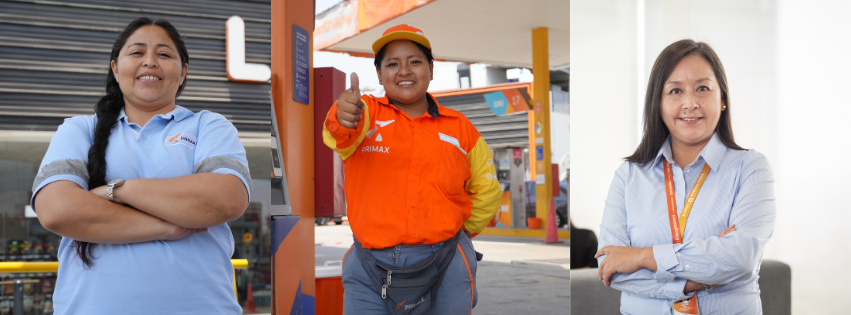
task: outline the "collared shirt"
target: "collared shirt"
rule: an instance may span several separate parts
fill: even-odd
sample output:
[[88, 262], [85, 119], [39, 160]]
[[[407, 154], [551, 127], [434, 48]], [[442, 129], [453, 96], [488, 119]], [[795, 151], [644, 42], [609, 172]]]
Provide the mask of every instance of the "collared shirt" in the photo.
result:
[[[764, 156], [754, 150], [735, 150], [726, 147], [715, 134], [692, 163], [682, 168], [673, 161], [669, 137], [654, 160], [644, 165], [625, 161], [616, 172], [607, 197], [600, 233], [599, 249], [608, 246], [652, 247], [658, 267], [656, 272], [646, 269], [626, 274], [616, 273], [611, 277], [612, 287], [622, 291], [621, 310], [624, 314], [670, 314], [673, 301], [691, 296], [682, 294], [687, 280], [708, 284], [724, 284], [714, 289], [697, 291], [700, 314], [762, 314], [757, 280], [764, 249], [773, 232], [775, 214], [774, 180], [770, 166]], [[673, 244], [669, 221], [662, 158], [672, 164], [677, 210], [679, 214], [705, 163], [710, 165], [711, 170], [697, 196], [686, 225], [682, 244]], [[737, 230], [720, 239], [719, 234], [734, 223]], [[601, 263], [606, 256], [597, 259]]]
[[[234, 298], [232, 256], [235, 241], [227, 223], [209, 228], [209, 233], [195, 233], [177, 241], [155, 241], [127, 244], [96, 244], [93, 248], [93, 266], [87, 270], [76, 255], [74, 240], [63, 237], [58, 250], [59, 270], [53, 299], [55, 314], [240, 314], [242, 310]], [[250, 195], [250, 176], [244, 150], [234, 126], [221, 115], [206, 111], [195, 114], [177, 104], [170, 113], [153, 116], [143, 127], [128, 121], [123, 109], [110, 136], [106, 154], [107, 170], [105, 180], [143, 178], [169, 178], [205, 172], [234, 175], [241, 179]], [[34, 183], [32, 205], [36, 194], [47, 184], [60, 180], [72, 181], [88, 191], [86, 165], [97, 119], [94, 115], [69, 118], [60, 126], [52, 139]]]
[[492, 152], [476, 129], [461, 113], [440, 105], [428, 94], [429, 108], [422, 116], [412, 118], [388, 101], [388, 97], [378, 98], [368, 95], [361, 96], [364, 106], [363, 115], [355, 129], [342, 127], [336, 119], [336, 102], [331, 108], [326, 118], [323, 131], [324, 142], [341, 156], [345, 164], [345, 189], [347, 200], [347, 213], [354, 235], [364, 248], [385, 248], [397, 245], [435, 244], [454, 236], [463, 225], [472, 233], [479, 233], [498, 210], [501, 194], [492, 159]]

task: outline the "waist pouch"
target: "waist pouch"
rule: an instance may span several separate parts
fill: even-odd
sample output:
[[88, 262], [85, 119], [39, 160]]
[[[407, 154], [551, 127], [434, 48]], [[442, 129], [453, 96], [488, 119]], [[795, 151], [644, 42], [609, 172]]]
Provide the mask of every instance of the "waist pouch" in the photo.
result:
[[414, 265], [402, 267], [389, 266], [380, 262], [369, 252], [363, 249], [356, 238], [354, 242], [363, 267], [374, 286], [378, 288], [390, 314], [408, 314], [412, 315], [425, 314], [431, 309], [434, 302], [435, 292], [439, 286], [446, 271], [455, 254], [463, 228], [453, 237], [445, 241], [442, 247], [430, 257]]

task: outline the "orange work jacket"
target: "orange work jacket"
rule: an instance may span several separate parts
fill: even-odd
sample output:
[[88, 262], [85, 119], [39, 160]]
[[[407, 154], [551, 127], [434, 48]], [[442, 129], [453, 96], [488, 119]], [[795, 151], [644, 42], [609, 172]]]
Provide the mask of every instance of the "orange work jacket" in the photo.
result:
[[327, 115], [323, 130], [323, 142], [339, 154], [345, 165], [345, 192], [347, 199], [347, 214], [354, 235], [364, 248], [384, 248], [400, 245], [434, 244], [451, 238], [463, 226], [473, 234], [481, 232], [500, 207], [501, 191], [494, 168], [492, 152], [476, 129], [462, 113], [439, 105], [428, 93], [429, 109], [421, 116], [412, 118], [394, 105], [390, 105], [387, 97], [361, 96], [365, 107], [355, 129], [342, 127], [337, 120], [335, 102]]

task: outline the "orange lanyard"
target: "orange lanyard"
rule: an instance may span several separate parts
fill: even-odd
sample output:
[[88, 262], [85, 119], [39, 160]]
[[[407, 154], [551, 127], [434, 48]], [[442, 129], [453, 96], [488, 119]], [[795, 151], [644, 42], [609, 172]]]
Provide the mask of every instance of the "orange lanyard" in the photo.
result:
[[682, 239], [689, 214], [697, 195], [710, 170], [710, 166], [706, 162], [693, 188], [690, 193], [678, 221], [677, 214], [676, 202], [671, 164], [663, 159], [664, 164], [666, 187], [666, 192], [668, 205], [669, 219], [671, 226], [672, 239], [674, 244], [678, 244], [682, 243]]

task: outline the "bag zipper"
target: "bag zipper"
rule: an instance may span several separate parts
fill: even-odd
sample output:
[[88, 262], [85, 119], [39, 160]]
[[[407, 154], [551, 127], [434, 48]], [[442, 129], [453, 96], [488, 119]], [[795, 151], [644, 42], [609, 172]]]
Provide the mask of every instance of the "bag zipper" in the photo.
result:
[[382, 299], [386, 298], [386, 291], [387, 289], [391, 284], [392, 270], [388, 270], [387, 273], [388, 277], [387, 278], [387, 283], [382, 286]]
[[[424, 264], [424, 265], [414, 269], [395, 269], [394, 271], [398, 274], [402, 274], [413, 273], [418, 272], [431, 266], [431, 261], [430, 263]], [[390, 271], [393, 270], [378, 263], [374, 264], [380, 269]], [[430, 260], [434, 260], [435, 258], [433, 255], [430, 259]]]

